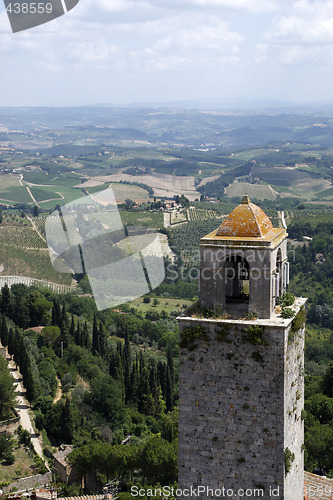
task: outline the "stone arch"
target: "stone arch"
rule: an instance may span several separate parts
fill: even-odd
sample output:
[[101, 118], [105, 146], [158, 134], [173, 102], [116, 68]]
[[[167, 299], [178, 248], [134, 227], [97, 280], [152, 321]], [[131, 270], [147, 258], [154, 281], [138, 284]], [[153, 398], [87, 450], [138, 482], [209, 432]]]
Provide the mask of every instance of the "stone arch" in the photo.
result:
[[244, 313], [248, 311], [250, 299], [250, 265], [246, 258], [242, 255], [235, 253], [227, 256], [224, 261], [225, 299], [227, 312], [232, 312], [233, 307], [236, 307]]
[[276, 267], [275, 288], [275, 294], [276, 298], [280, 296], [282, 292], [283, 288], [283, 262], [282, 251], [279, 247], [276, 256]]

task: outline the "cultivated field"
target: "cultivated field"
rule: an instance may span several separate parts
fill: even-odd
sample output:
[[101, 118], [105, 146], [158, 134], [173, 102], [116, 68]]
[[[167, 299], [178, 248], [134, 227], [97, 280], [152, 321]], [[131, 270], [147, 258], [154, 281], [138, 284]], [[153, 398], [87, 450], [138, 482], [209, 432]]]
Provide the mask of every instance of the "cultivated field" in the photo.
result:
[[71, 285], [72, 281], [72, 278], [70, 274], [60, 273], [54, 270], [51, 264], [48, 250], [43, 248], [37, 249], [26, 248], [8, 244], [6, 245], [1, 245], [0, 247], [1, 263], [0, 261], [2, 271], [0, 275], [8, 276], [9, 275], [30, 277], [66, 285]]
[[[117, 204], [123, 204], [128, 199], [140, 203], [147, 202], [149, 198], [149, 194], [147, 190], [135, 185], [124, 184], [120, 183], [105, 184], [107, 185], [102, 184], [98, 186], [90, 187], [85, 188], [88, 194], [95, 194], [106, 189], [110, 186], [113, 191]], [[85, 187], [85, 183], [84, 183], [80, 186]]]
[[274, 191], [270, 185], [264, 184], [255, 184], [239, 182], [235, 182], [225, 189], [227, 196], [232, 197], [241, 197], [245, 194], [248, 194], [250, 198], [255, 198], [261, 200], [267, 199], [268, 200], [276, 200], [276, 195]]
[[[159, 174], [155, 173], [135, 176], [124, 173], [118, 173], [110, 175], [91, 177], [91, 180], [96, 181], [100, 181], [102, 184], [106, 182], [134, 182], [143, 183], [154, 188], [154, 196], [160, 196], [172, 198], [176, 195], [184, 194], [191, 202], [200, 196], [199, 195], [195, 188], [194, 181], [194, 177], [186, 176], [175, 176], [167, 174]], [[85, 187], [89, 188], [89, 184], [84, 183], [80, 185], [81, 188]]]
[[190, 207], [187, 211], [187, 215], [188, 221], [192, 222], [193, 221], [201, 221], [211, 219], [219, 219], [219, 218], [223, 219], [225, 215], [220, 215], [214, 210], [195, 208], [197, 207]]
[[315, 178], [306, 172], [301, 171], [294, 167], [276, 167], [272, 168], [266, 167], [254, 167], [252, 171], [253, 175], [262, 179], [266, 182], [271, 184], [274, 188], [282, 194], [284, 193], [289, 196], [292, 195], [306, 199], [311, 199], [318, 193], [320, 193], [331, 187], [331, 183], [323, 178]]
[[[47, 246], [39, 234], [27, 219], [16, 218], [17, 220], [5, 214], [4, 221], [0, 226], [0, 276], [22, 276], [44, 280], [63, 285], [72, 285], [72, 275], [57, 272], [52, 267]], [[34, 224], [43, 236], [45, 235], [45, 219], [41, 218], [31, 218]]]

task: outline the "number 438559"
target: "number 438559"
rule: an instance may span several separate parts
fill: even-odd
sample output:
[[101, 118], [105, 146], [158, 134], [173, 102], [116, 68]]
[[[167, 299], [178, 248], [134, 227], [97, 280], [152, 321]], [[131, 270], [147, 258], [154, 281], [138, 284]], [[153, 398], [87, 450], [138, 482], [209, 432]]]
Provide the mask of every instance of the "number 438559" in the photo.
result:
[[38, 3], [34, 2], [30, 3], [20, 3], [16, 2], [14, 3], [10, 3], [6, 8], [6, 12], [13, 14], [33, 14], [37, 13], [41, 14], [45, 13], [50, 14], [52, 11], [52, 3]]

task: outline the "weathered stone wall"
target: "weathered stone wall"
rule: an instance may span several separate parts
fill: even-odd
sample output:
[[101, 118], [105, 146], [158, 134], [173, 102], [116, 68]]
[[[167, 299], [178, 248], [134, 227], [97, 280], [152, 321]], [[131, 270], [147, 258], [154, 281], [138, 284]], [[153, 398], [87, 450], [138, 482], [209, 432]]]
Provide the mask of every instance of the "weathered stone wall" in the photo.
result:
[[[291, 320], [279, 321], [260, 321], [202, 320], [183, 317], [179, 319], [181, 332], [189, 328], [197, 335], [204, 337], [194, 342], [181, 341], [179, 374], [180, 380], [179, 459], [179, 488], [203, 486], [218, 489], [233, 490], [233, 499], [245, 498], [241, 491], [239, 495], [237, 490], [265, 490], [262, 497], [259, 493], [251, 495], [267, 499], [274, 498], [286, 500], [302, 500], [303, 467], [301, 447], [303, 440], [303, 424], [300, 417], [303, 400], [302, 364], [303, 360], [303, 333], [297, 335], [297, 340], [288, 343], [288, 333], [291, 327]], [[284, 451], [287, 446], [296, 456], [289, 473], [285, 475]], [[289, 415], [290, 406], [296, 403], [296, 410]], [[207, 499], [209, 495], [201, 494], [200, 499]], [[270, 494], [270, 489], [275, 489], [275, 496]]]
[[304, 486], [304, 453], [303, 449], [304, 437], [304, 428], [302, 414], [302, 410], [304, 406], [304, 345], [305, 329], [303, 328], [295, 332], [290, 328], [285, 333], [285, 371], [284, 382], [285, 404], [284, 418], [285, 430], [285, 439], [284, 450], [288, 448], [295, 457], [291, 464], [290, 472], [286, 475], [285, 482], [285, 500], [295, 500], [295, 492], [301, 491]]
[[47, 472], [49, 473], [32, 476], [25, 478], [21, 478], [7, 486], [2, 488], [5, 494], [6, 493], [17, 491], [18, 492], [31, 489], [38, 487], [44, 486], [48, 484], [51, 484], [52, 480], [52, 472]]

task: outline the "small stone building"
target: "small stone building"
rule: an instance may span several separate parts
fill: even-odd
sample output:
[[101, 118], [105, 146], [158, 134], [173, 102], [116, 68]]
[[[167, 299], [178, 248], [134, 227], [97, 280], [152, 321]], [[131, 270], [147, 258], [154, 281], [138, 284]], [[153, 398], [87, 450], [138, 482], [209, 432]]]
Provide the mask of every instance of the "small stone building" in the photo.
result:
[[52, 455], [53, 459], [53, 465], [56, 472], [62, 482], [68, 483], [76, 482], [80, 482], [81, 479], [78, 473], [72, 467], [68, 462], [67, 459], [68, 454], [74, 449], [72, 445], [61, 444], [59, 451]]

